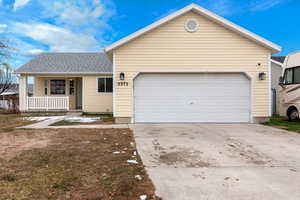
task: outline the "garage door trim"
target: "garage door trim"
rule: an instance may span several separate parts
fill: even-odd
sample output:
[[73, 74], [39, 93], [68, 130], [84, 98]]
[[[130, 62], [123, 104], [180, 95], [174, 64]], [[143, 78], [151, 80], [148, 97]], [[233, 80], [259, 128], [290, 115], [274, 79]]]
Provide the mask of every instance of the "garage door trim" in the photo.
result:
[[243, 74], [249, 79], [250, 83], [250, 123], [253, 123], [253, 82], [252, 78], [247, 71], [239, 70], [223, 70], [225, 71], [219, 70], [154, 70], [156, 71], [150, 70], [143, 70], [145, 71], [140, 71], [133, 76], [132, 83], [133, 84], [132, 89], [132, 97], [131, 95], [132, 101], [132, 110], [131, 108], [132, 116], [132, 120], [131, 118], [132, 123], [136, 123], [135, 118], [135, 97], [134, 90], [135, 86], [134, 84], [135, 80], [139, 75], [144, 74], [192, 74], [190, 73], [196, 74], [194, 73], [203, 74], [212, 74], [216, 73], [225, 74], [231, 74], [235, 73], [239, 74]]

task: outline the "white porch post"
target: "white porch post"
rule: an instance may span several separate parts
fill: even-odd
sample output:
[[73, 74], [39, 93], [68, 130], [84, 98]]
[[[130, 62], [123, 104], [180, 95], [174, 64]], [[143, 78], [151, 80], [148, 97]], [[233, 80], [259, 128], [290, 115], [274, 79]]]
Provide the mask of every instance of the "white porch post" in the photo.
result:
[[27, 76], [25, 75], [20, 75], [19, 80], [19, 108], [21, 112], [27, 111], [28, 110], [27, 106], [28, 102], [26, 101], [28, 101], [27, 96], [28, 96], [27, 87]]

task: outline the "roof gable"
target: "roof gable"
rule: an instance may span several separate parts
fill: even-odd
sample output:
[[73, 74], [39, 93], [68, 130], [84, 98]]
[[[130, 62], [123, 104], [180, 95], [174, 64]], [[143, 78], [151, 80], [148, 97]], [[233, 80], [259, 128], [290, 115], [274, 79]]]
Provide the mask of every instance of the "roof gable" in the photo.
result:
[[105, 48], [105, 52], [109, 52], [135, 39], [156, 28], [174, 19], [187, 13], [188, 12], [192, 11], [213, 21], [218, 24], [222, 25], [224, 27], [241, 35], [242, 36], [247, 38], [256, 43], [263, 46], [268, 49], [270, 49], [272, 53], [277, 53], [281, 51], [281, 47], [245, 29], [240, 26], [233, 23], [229, 21], [224, 18], [213, 13], [195, 4], [192, 4], [179, 10], [146, 27], [116, 42]]

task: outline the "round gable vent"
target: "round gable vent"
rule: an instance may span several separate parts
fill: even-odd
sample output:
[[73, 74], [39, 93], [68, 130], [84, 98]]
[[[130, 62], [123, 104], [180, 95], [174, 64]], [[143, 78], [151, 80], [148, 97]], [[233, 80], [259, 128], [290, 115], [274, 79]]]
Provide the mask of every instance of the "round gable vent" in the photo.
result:
[[196, 32], [198, 29], [199, 25], [197, 20], [193, 18], [192, 19], [188, 19], [185, 24], [185, 29], [189, 32]]

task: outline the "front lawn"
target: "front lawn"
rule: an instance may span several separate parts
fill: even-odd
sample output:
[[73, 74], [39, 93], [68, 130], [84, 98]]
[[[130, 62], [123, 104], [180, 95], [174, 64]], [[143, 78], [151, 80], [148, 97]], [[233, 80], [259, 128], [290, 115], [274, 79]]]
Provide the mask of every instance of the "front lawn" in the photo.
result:
[[280, 128], [285, 130], [292, 131], [300, 133], [300, 121], [293, 122], [289, 121], [288, 120], [287, 118], [283, 117], [271, 117], [269, 121], [262, 124], [270, 126], [277, 128]]
[[141, 195], [147, 195], [147, 200], [159, 199], [154, 196], [154, 187], [146, 172], [138, 154], [137, 155], [132, 131], [129, 129], [42, 129], [32, 130], [14, 129], [9, 131], [3, 131], [0, 135], [0, 200], [23, 200], [27, 199], [36, 200], [63, 200], [67, 199], [76, 200], [139, 200]]
[[37, 123], [34, 121], [26, 120], [24, 117], [18, 114], [5, 114], [0, 112], [0, 133], [5, 132], [9, 132], [15, 130], [16, 127], [28, 125], [33, 123]]

